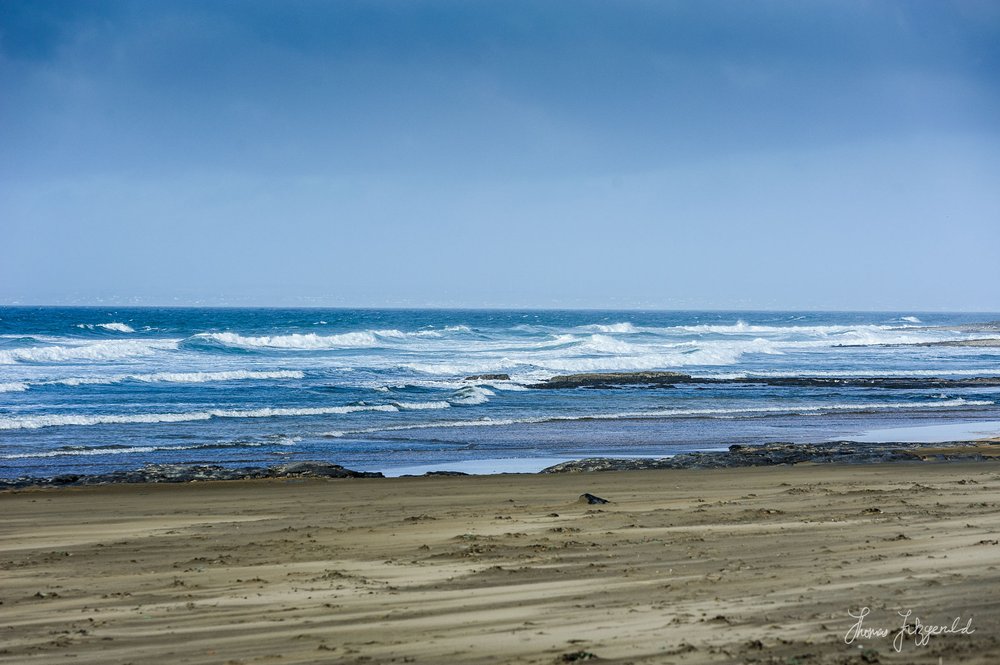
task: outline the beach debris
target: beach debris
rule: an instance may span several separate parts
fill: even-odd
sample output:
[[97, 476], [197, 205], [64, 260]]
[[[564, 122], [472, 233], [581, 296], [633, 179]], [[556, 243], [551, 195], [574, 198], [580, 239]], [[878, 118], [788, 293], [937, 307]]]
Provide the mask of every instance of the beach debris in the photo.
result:
[[580, 651], [565, 653], [558, 660], [558, 662], [568, 663], [572, 663], [591, 660], [599, 660], [598, 656], [590, 652], [580, 650]]
[[580, 496], [581, 501], [582, 500], [589, 504], [607, 504], [611, 502], [608, 500], [589, 493], [585, 493]]

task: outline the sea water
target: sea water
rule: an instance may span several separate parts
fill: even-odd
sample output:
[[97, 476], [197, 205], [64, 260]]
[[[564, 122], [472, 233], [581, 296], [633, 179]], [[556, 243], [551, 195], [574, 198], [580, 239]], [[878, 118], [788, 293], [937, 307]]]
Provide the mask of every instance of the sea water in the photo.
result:
[[[556, 461], [595, 455], [661, 455], [767, 441], [811, 441], [849, 437], [877, 428], [1000, 420], [1000, 388], [887, 390], [882, 388], [780, 387], [749, 384], [682, 384], [675, 387], [551, 390], [530, 387], [554, 375], [577, 372], [672, 370], [705, 377], [800, 376], [823, 377], [943, 377], [1000, 376], [1000, 348], [929, 346], [924, 343], [1000, 336], [967, 328], [969, 323], [1000, 319], [1000, 315], [919, 313], [546, 311], [319, 309], [54, 308], [0, 307], [0, 476], [94, 473], [166, 462], [261, 465], [304, 459], [328, 460], [356, 469], [397, 473], [435, 468], [471, 471], [534, 470]], [[481, 374], [508, 374], [509, 380], [466, 378]]]

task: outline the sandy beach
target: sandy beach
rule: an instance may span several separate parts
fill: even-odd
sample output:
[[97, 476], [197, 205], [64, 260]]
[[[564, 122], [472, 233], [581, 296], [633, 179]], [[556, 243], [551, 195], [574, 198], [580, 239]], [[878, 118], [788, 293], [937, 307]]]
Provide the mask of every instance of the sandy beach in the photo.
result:
[[[1000, 468], [991, 462], [917, 463], [858, 466], [806, 465], [766, 468], [389, 479], [277, 480], [19, 490], [0, 494], [4, 518], [0, 524], [0, 663], [552, 663], [591, 660], [613, 663], [994, 663], [1000, 656], [1000, 544]], [[907, 624], [946, 625], [952, 633], [921, 638], [907, 634], [894, 645], [908, 610]], [[853, 641], [846, 643], [863, 607], [870, 609]], [[586, 491], [611, 502], [592, 505], [578, 498]]]

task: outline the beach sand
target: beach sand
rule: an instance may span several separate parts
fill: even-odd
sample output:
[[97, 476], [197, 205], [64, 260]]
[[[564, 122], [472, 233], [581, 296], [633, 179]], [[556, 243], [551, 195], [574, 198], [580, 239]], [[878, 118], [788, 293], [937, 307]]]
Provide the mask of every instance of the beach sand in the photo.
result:
[[[31, 490], [0, 493], [0, 663], [582, 663], [591, 653], [607, 663], [1000, 663], [1000, 464], [959, 462], [471, 477], [226, 482]], [[909, 636], [897, 655], [892, 640], [902, 623], [899, 611], [911, 610], [924, 623], [964, 626], [971, 617], [973, 633], [936, 636], [921, 647]], [[844, 642], [857, 610], [870, 607], [864, 626], [891, 629], [890, 635]], [[612, 502], [593, 506], [577, 499], [587, 491]]]

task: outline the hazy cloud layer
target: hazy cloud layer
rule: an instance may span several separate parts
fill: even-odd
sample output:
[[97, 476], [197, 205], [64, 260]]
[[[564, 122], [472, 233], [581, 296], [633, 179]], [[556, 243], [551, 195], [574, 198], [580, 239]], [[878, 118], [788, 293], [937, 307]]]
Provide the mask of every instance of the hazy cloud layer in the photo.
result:
[[0, 302], [87, 302], [99, 299], [287, 304], [916, 308], [1000, 310], [1000, 179], [1000, 11], [990, 2], [666, 2], [356, 2], [7, 2], [0, 4], [0, 164]]

